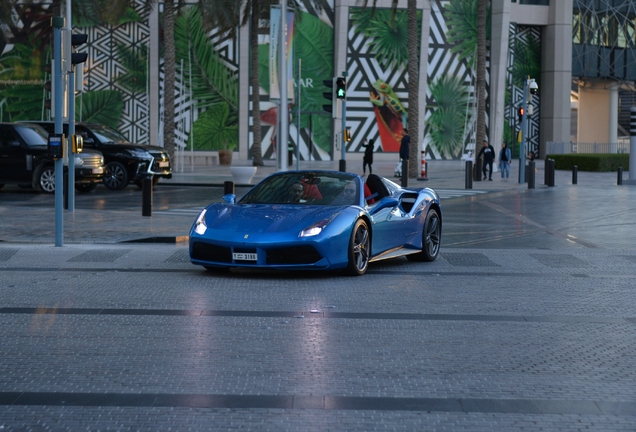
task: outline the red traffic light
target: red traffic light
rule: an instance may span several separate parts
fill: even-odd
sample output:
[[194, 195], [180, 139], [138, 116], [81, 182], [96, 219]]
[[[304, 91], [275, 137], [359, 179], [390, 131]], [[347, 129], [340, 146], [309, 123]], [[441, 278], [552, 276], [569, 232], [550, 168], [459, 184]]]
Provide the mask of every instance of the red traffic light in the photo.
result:
[[523, 107], [519, 107], [518, 110], [518, 117], [520, 123], [522, 121], [525, 114], [525, 109]]

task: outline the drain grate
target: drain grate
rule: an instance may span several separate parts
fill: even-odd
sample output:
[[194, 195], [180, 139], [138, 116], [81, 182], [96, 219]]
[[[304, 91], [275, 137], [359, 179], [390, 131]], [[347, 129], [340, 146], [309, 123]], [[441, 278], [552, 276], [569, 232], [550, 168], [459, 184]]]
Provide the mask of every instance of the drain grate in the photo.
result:
[[486, 255], [479, 253], [444, 253], [440, 255], [446, 260], [453, 266], [466, 267], [501, 267], [499, 265], [489, 259]]
[[553, 268], [585, 268], [590, 265], [586, 262], [569, 254], [530, 254], [531, 258], [532, 257], [544, 265]]
[[0, 262], [5, 262], [12, 258], [17, 252], [19, 250], [15, 249], [12, 249], [0, 248]]
[[190, 263], [190, 261], [189, 250], [180, 250], [171, 255], [169, 258], [164, 261], [164, 262], [171, 263]]
[[130, 250], [119, 250], [115, 251], [97, 250], [93, 250], [84, 252], [66, 261], [69, 262], [113, 262], [124, 255], [130, 252]]

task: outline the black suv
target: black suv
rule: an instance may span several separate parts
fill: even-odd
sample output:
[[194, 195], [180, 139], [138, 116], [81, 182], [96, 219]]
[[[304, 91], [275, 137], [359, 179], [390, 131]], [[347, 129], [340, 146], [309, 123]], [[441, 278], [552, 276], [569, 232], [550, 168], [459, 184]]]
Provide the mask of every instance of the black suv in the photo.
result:
[[[143, 179], [149, 176], [153, 176], [153, 185], [156, 185], [160, 178], [172, 178], [172, 165], [168, 154], [162, 147], [130, 143], [119, 131], [108, 126], [90, 123], [75, 123], [76, 134], [84, 136], [84, 147], [100, 151], [104, 156], [106, 171], [103, 182], [106, 187], [112, 190], [123, 190], [131, 181], [141, 188]], [[54, 133], [54, 122], [33, 122], [42, 126], [50, 133]], [[64, 124], [64, 133], [68, 133], [68, 125]]]
[[[40, 126], [28, 123], [0, 123], [0, 188], [7, 184], [17, 184], [23, 187], [31, 187], [42, 192], [51, 193], [55, 192], [55, 171], [53, 158], [49, 156], [47, 147], [48, 133]], [[75, 167], [75, 188], [82, 192], [88, 192], [92, 190], [101, 182], [105, 172], [103, 155], [98, 151], [88, 149], [74, 155]]]

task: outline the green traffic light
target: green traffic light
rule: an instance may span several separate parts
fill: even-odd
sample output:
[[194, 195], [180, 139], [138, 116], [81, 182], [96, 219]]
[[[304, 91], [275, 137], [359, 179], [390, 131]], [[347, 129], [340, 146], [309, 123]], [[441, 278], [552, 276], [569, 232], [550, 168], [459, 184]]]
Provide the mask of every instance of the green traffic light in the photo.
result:
[[344, 89], [338, 89], [337, 97], [340, 98], [344, 98], [345, 94], [345, 93]]

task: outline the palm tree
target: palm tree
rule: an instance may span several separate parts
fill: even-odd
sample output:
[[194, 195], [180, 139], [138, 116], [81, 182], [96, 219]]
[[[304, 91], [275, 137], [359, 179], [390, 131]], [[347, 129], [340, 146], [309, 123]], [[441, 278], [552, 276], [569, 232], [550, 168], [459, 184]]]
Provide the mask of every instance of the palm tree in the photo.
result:
[[164, 48], [164, 123], [163, 127], [164, 147], [173, 161], [175, 144], [174, 142], [175, 132], [175, 100], [174, 96], [175, 84], [175, 52], [174, 29], [174, 22], [175, 8], [173, 0], [168, 0], [164, 2], [163, 24]]
[[[407, 85], [408, 95], [408, 128], [411, 139], [410, 154], [409, 159], [412, 161], [409, 165], [408, 177], [413, 178], [418, 177], [419, 169], [419, 164], [414, 162], [420, 160], [420, 148], [419, 144], [420, 140], [418, 135], [419, 127], [419, 52], [420, 48], [417, 6], [416, 0], [407, 0], [407, 10], [408, 18], [407, 22], [408, 34], [408, 54], [409, 58], [408, 69], [409, 80]], [[392, 0], [391, 8], [395, 15], [398, 5], [398, 0]], [[362, 4], [364, 9], [369, 6], [369, 0], [358, 0], [358, 4]], [[377, 0], [373, 0], [371, 8], [375, 12]]]

